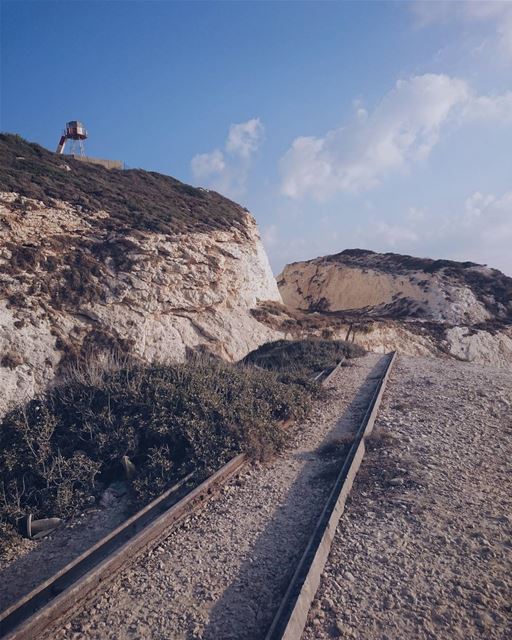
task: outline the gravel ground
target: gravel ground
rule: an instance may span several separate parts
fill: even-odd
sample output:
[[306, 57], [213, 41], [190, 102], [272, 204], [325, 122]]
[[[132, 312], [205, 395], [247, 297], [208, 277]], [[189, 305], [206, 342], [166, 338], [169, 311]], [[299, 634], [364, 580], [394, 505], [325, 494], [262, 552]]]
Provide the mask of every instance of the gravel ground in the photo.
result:
[[490, 640], [512, 638], [511, 597], [512, 580], [510, 463], [512, 456], [512, 372], [458, 362], [400, 356], [391, 377], [372, 439], [340, 524], [302, 640], [321, 640], [334, 637], [388, 640], [436, 638]]
[[253, 467], [232, 483], [200, 512], [192, 517], [153, 552], [146, 555], [117, 578], [106, 592], [57, 632], [51, 633], [52, 640], [98, 638], [120, 640], [126, 638], [204, 639], [253, 638], [263, 637], [279, 604], [279, 598], [305, 545], [331, 486], [338, 463], [319, 446], [355, 428], [376, 381], [364, 381], [382, 367], [383, 356], [370, 354], [350, 362], [351, 366], [340, 368], [328, 386], [328, 398], [316, 405], [310, 418], [295, 428], [291, 448], [267, 466]]

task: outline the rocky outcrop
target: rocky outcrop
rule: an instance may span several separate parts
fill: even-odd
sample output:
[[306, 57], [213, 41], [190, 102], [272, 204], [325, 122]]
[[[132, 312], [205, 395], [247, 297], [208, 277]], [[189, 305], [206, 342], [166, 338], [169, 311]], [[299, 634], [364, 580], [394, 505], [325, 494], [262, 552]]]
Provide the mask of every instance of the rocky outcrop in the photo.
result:
[[[29, 144], [18, 167], [11, 163], [12, 180], [21, 190], [0, 193], [0, 382], [3, 392], [0, 402], [0, 413], [12, 403], [30, 397], [54, 381], [69, 364], [97, 352], [127, 353], [146, 362], [184, 359], [187, 349], [206, 349], [229, 360], [237, 360], [262, 343], [283, 335], [259, 322], [249, 311], [261, 300], [281, 300], [254, 220], [245, 209], [211, 192], [197, 190], [157, 174], [147, 174], [147, 180], [165, 182], [147, 204], [141, 191], [141, 212], [134, 212], [131, 220], [104, 185], [104, 207], [82, 201], [87, 191], [83, 184], [86, 176], [91, 193], [98, 178], [107, 185], [125, 178], [98, 167], [85, 167], [80, 163], [71, 163], [65, 171], [67, 181], [76, 169], [74, 204], [51, 196], [52, 181], [43, 184], [39, 199], [23, 195], [33, 190], [22, 164], [33, 150], [43, 154], [41, 163], [30, 155], [32, 176], [36, 167], [46, 178], [54, 155]], [[145, 179], [144, 172], [136, 172], [138, 181]], [[134, 206], [127, 195], [126, 208]], [[165, 197], [170, 210], [165, 216]], [[205, 216], [197, 216], [198, 208]]]
[[[395, 349], [411, 355], [447, 355], [459, 359], [509, 367], [512, 363], [512, 280], [497, 270], [473, 263], [424, 259], [392, 254], [382, 254], [356, 249], [308, 261], [288, 264], [277, 280], [284, 304], [304, 314], [299, 326], [316, 323], [323, 333], [330, 331], [333, 336], [351, 339], [367, 349], [375, 351]], [[283, 326], [292, 327], [294, 321], [290, 321]], [[274, 321], [273, 326], [282, 326]]]
[[396, 350], [405, 355], [420, 356], [452, 357], [458, 360], [507, 368], [512, 366], [512, 329], [504, 327], [499, 331], [473, 330], [467, 327], [440, 325], [436, 327], [429, 323], [424, 326], [420, 323], [409, 323], [402, 321], [371, 321], [364, 325], [348, 325], [345, 332], [341, 327], [336, 333], [335, 337], [343, 338], [347, 337], [369, 351], [385, 353]]
[[382, 254], [356, 249], [304, 262], [288, 264], [277, 279], [284, 303], [294, 308], [327, 311], [366, 310], [367, 314], [377, 317], [402, 318], [418, 318], [440, 322], [469, 325], [490, 321], [512, 322], [512, 280], [497, 270], [470, 262], [462, 263], [445, 260], [431, 260], [393, 254]]
[[459, 326], [447, 328], [445, 335], [449, 354], [461, 360], [508, 368], [512, 366], [512, 329], [508, 327], [503, 327], [498, 331], [488, 331]]

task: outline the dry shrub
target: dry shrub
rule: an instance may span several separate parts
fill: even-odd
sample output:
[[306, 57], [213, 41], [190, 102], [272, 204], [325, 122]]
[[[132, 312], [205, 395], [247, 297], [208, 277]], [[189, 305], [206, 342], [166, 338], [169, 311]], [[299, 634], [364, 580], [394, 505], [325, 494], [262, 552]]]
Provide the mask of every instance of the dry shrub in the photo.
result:
[[280, 371], [282, 379], [285, 374], [299, 382], [306, 383], [323, 370], [334, 367], [341, 358], [352, 358], [361, 356], [366, 353], [364, 349], [358, 345], [340, 340], [331, 340], [310, 339], [306, 340], [281, 340], [267, 343], [250, 353], [244, 358], [244, 362], [269, 370]]
[[329, 459], [330, 458], [338, 459], [345, 458], [351, 446], [354, 441], [355, 433], [347, 433], [332, 438], [320, 446], [317, 452], [323, 458]]
[[211, 358], [199, 357], [185, 364], [142, 366], [104, 355], [104, 362], [92, 361], [69, 370], [67, 380], [61, 387], [10, 412], [0, 426], [0, 521], [7, 523], [31, 511], [35, 516], [66, 516], [76, 513], [91, 503], [91, 497], [98, 498], [108, 483], [122, 474], [121, 458], [127, 455], [137, 468], [137, 476], [133, 483], [134, 497], [138, 503], [147, 502], [189, 471], [196, 470], [199, 478], [215, 470], [233, 456], [243, 451], [255, 458], [266, 459], [284, 446], [287, 432], [278, 425], [291, 417], [302, 417], [309, 408], [311, 397], [304, 387], [293, 383], [285, 384], [276, 373], [247, 366], [233, 366]]
[[4, 561], [9, 560], [12, 555], [18, 539], [16, 529], [10, 524], [4, 521], [0, 520], [0, 560]]
[[0, 362], [0, 366], [7, 368], [13, 369], [23, 364], [24, 360], [22, 356], [18, 351], [10, 350], [2, 356]]
[[376, 427], [365, 439], [365, 443], [366, 447], [370, 452], [381, 448], [392, 447], [398, 443], [399, 439], [396, 435], [381, 427]]

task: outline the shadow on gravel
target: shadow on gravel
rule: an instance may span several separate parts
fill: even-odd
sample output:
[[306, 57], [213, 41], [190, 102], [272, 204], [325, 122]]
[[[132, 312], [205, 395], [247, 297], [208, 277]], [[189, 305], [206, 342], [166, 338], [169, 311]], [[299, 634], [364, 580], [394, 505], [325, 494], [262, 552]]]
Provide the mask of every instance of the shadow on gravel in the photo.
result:
[[[267, 528], [261, 533], [240, 569], [239, 574], [212, 609], [209, 622], [202, 636], [203, 640], [238, 640], [263, 638], [271, 623], [301, 555], [305, 548], [343, 461], [346, 450], [347, 433], [355, 431], [363, 416], [380, 374], [386, 362], [384, 356], [371, 370], [348, 407], [317, 450], [295, 454], [307, 462], [290, 489], [285, 502], [277, 508]], [[230, 534], [226, 531], [226, 540], [229, 545]], [[190, 640], [198, 636], [190, 634], [186, 637]], [[338, 453], [336, 442], [340, 444]]]

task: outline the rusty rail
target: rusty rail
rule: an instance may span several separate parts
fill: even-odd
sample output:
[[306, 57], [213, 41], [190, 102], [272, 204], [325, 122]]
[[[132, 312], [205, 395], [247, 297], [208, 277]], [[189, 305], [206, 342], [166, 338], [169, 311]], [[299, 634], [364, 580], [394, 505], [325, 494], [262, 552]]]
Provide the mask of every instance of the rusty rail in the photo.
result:
[[300, 640], [306, 623], [309, 610], [319, 585], [321, 576], [328, 556], [339, 520], [344, 510], [345, 502], [363, 458], [365, 448], [364, 439], [371, 433], [391, 370], [396, 358], [396, 351], [388, 354], [388, 362], [379, 378], [367, 409], [359, 426], [352, 444], [305, 550], [294, 573], [267, 634], [264, 640]]
[[223, 486], [226, 481], [240, 471], [246, 460], [246, 455], [239, 454], [176, 503], [169, 507], [168, 502], [177, 487], [172, 487], [62, 569], [3, 612], [0, 616], [0, 637], [6, 640], [31, 640], [38, 637], [81, 604], [85, 603], [90, 597], [109, 583], [119, 570], [134, 562], [141, 554], [156, 546], [185, 518], [200, 507]]
[[[83, 553], [0, 614], [0, 638], [4, 640], [33, 640], [68, 618], [76, 608], [84, 605], [107, 586], [114, 579], [118, 572], [131, 564], [144, 553], [156, 546], [191, 513], [198, 509], [224, 485], [226, 481], [238, 473], [247, 462], [246, 455], [239, 454], [175, 504], [170, 505], [176, 491], [193, 477], [191, 473], [131, 517]], [[332, 370], [326, 369], [316, 378], [326, 377], [320, 383], [325, 384], [334, 376], [343, 362], [343, 357]]]

